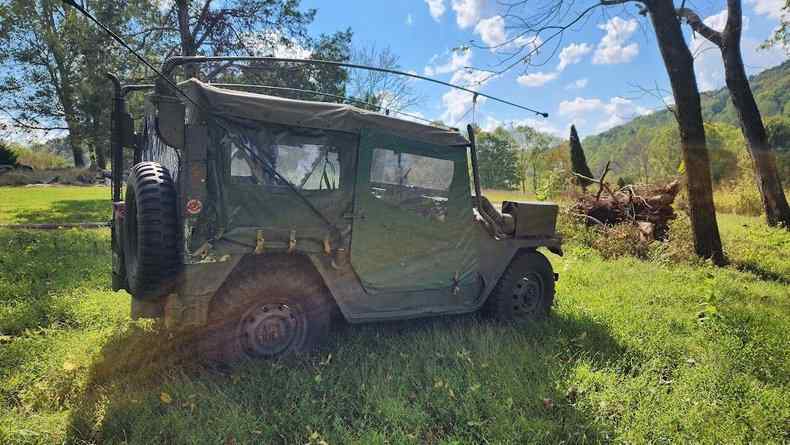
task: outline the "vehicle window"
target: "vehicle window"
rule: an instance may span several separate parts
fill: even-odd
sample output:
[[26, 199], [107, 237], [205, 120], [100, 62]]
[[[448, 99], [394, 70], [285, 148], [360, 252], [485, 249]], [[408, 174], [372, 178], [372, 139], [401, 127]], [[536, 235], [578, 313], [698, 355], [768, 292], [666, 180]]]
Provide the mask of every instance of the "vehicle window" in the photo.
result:
[[243, 146], [253, 147], [255, 156], [267, 162], [284, 178], [298, 189], [305, 190], [334, 190], [339, 188], [340, 178], [340, 164], [337, 148], [331, 145], [312, 142], [302, 136], [300, 141], [288, 141], [289, 137], [269, 138], [259, 138], [270, 143], [251, 144], [229, 136], [224, 142], [230, 147], [231, 156], [230, 169], [231, 177], [238, 183], [250, 183], [274, 186], [287, 186], [282, 180], [271, 174], [256, 161]]
[[373, 157], [371, 165], [371, 192], [375, 198], [408, 211], [439, 221], [444, 221], [447, 213], [448, 192], [453, 179], [454, 165], [453, 161], [434, 158], [380, 148], [376, 148], [373, 152]]

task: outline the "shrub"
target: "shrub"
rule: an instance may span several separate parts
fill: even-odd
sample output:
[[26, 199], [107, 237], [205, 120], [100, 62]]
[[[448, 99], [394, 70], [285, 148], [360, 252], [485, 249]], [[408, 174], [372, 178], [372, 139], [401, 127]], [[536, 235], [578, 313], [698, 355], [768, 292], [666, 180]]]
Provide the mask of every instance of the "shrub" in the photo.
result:
[[17, 165], [17, 154], [9, 147], [0, 142], [0, 165]]
[[720, 188], [714, 195], [714, 199], [717, 211], [725, 213], [732, 213], [741, 215], [758, 216], [763, 213], [763, 207], [760, 195], [753, 180], [749, 184], [741, 183], [737, 184], [733, 184], [725, 188]]
[[32, 150], [29, 148], [17, 147], [13, 149], [16, 152], [17, 158], [19, 164], [28, 166], [36, 170], [44, 170], [65, 168], [68, 164], [64, 158], [56, 154], [42, 149]]
[[567, 209], [563, 209], [559, 215], [558, 222], [559, 232], [567, 244], [573, 244], [589, 248], [597, 252], [604, 258], [609, 259], [627, 256], [664, 263], [695, 262], [697, 258], [694, 253], [693, 239], [689, 217], [683, 212], [678, 212], [677, 218], [669, 222], [669, 229], [666, 240], [662, 241], [645, 242], [641, 239], [639, 230], [636, 226], [627, 224], [602, 226], [598, 225], [589, 226], [585, 224], [583, 218], [573, 214]]
[[88, 169], [62, 168], [60, 169], [23, 171], [25, 170], [17, 170], [1, 175], [0, 176], [0, 186], [20, 186], [34, 184], [53, 183], [71, 185], [84, 185], [94, 183], [96, 173]]
[[689, 263], [699, 261], [695, 253], [690, 219], [687, 214], [683, 212], [679, 212], [677, 218], [670, 221], [666, 241], [652, 243], [649, 250], [648, 258], [653, 261], [671, 264], [682, 263]]

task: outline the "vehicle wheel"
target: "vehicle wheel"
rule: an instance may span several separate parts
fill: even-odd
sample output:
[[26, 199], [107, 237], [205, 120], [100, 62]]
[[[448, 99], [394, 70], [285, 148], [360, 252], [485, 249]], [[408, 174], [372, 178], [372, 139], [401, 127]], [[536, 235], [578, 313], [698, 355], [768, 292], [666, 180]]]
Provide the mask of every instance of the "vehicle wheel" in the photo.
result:
[[176, 192], [171, 176], [167, 169], [154, 162], [142, 162], [134, 166], [128, 178], [125, 198], [126, 206], [126, 215], [124, 219], [123, 240], [124, 264], [128, 289], [134, 298], [145, 300], [156, 299], [168, 292], [174, 281], [179, 261], [178, 250], [178, 226], [176, 212]]
[[501, 320], [530, 320], [539, 319], [547, 316], [553, 303], [554, 295], [554, 273], [550, 262], [541, 253], [533, 251], [523, 251], [516, 254], [485, 303], [484, 311]]
[[328, 335], [334, 304], [320, 277], [315, 273], [306, 272], [303, 262], [276, 257], [269, 259], [263, 257], [256, 267], [250, 267], [233, 274], [218, 292], [210, 309], [209, 331], [202, 343], [201, 350], [208, 359], [219, 362], [232, 362], [242, 358], [273, 358], [308, 351]]

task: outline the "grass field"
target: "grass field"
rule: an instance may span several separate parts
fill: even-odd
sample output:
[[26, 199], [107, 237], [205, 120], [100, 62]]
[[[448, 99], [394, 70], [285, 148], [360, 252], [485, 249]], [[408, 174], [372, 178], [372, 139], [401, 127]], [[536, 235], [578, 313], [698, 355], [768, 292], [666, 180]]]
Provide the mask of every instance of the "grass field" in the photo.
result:
[[111, 217], [111, 209], [108, 205], [110, 197], [109, 187], [85, 186], [35, 186], [33, 187], [0, 187], [0, 224], [44, 223], [91, 222], [99, 222], [108, 221]]
[[[472, 316], [340, 328], [318, 352], [286, 361], [244, 363], [232, 368], [200, 368], [169, 346], [168, 333], [152, 323], [129, 321], [129, 296], [109, 290], [108, 230], [41, 232], [0, 230], [0, 443], [152, 443], [445, 444], [500, 443], [787, 443], [790, 439], [790, 237], [786, 231], [765, 228], [757, 218], [720, 215], [720, 224], [732, 265], [723, 269], [701, 264], [647, 262], [629, 258], [605, 261], [592, 250], [569, 244], [564, 258], [549, 256], [560, 276], [555, 309], [549, 320], [529, 326], [502, 325]], [[0, 189], [0, 222], [42, 221], [51, 209], [61, 222], [108, 217], [104, 188]]]

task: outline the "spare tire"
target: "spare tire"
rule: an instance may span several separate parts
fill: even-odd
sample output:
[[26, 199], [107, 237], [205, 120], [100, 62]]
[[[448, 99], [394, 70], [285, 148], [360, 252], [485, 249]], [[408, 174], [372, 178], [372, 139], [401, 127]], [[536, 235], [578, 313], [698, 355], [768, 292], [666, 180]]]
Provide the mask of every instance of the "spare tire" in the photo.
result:
[[125, 197], [126, 215], [124, 222], [123, 239], [124, 263], [128, 290], [136, 298], [146, 300], [156, 299], [166, 294], [172, 287], [175, 280], [179, 262], [178, 245], [178, 227], [176, 207], [176, 192], [171, 175], [166, 168], [155, 162], [140, 162], [133, 167], [128, 178]]

